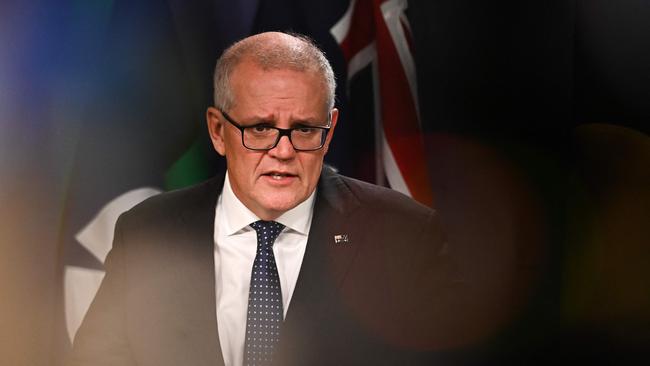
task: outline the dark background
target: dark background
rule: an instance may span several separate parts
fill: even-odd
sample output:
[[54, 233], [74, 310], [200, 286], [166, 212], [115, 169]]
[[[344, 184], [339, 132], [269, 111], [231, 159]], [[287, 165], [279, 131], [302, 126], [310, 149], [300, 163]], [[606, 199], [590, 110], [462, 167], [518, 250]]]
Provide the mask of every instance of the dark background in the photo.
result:
[[[477, 251], [485, 257], [475, 259], [476, 272], [492, 277], [500, 269], [512, 267], [513, 287], [510, 320], [473, 356], [468, 357], [470, 363], [559, 364], [586, 362], [597, 364], [625, 364], [648, 359], [650, 314], [648, 258], [650, 210], [650, 143], [647, 136], [650, 109], [650, 3], [643, 1], [410, 1], [409, 14], [415, 39], [422, 118], [430, 140], [430, 162], [438, 208], [447, 215], [450, 237], [463, 245], [467, 258]], [[512, 248], [502, 235], [506, 232], [513, 232]], [[505, 252], [514, 256], [510, 261], [502, 259]]]

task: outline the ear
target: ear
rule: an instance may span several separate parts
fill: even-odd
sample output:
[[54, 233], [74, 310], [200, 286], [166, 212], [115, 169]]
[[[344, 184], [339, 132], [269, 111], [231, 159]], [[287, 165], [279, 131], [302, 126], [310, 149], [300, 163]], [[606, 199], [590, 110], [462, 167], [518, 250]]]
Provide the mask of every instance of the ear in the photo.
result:
[[223, 120], [221, 114], [217, 109], [213, 107], [209, 107], [206, 112], [206, 116], [208, 131], [214, 148], [220, 155], [225, 156], [226, 149], [224, 139], [224, 125]]
[[329, 145], [333, 137], [335, 128], [337, 124], [339, 113], [338, 109], [334, 108], [330, 111], [331, 115], [330, 129], [323, 147], [325, 155], [328, 151], [329, 147]]

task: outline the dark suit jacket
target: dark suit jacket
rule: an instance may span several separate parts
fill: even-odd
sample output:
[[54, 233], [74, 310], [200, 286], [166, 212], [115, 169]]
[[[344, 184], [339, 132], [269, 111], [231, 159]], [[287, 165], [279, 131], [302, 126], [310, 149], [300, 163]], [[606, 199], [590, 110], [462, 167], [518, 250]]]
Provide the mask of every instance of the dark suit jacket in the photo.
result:
[[[396, 192], [338, 175], [326, 167], [320, 178], [310, 234], [299, 277], [285, 321], [276, 358], [277, 365], [315, 365], [414, 364], [421, 360], [421, 351], [443, 346], [457, 327], [450, 315], [457, 312], [460, 298], [448, 248], [441, 233], [437, 216], [433, 211]], [[121, 216], [117, 224], [113, 248], [106, 261], [106, 277], [77, 335], [70, 365], [222, 365], [223, 361], [218, 336], [215, 297], [213, 225], [216, 200], [222, 189], [223, 175], [193, 187], [159, 195], [140, 204]]]

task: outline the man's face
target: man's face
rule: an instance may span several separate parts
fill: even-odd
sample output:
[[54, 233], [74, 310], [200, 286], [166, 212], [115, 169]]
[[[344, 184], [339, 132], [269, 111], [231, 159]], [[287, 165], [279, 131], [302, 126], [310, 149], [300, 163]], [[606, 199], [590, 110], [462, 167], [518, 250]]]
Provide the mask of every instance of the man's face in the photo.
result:
[[[212, 107], [207, 110], [208, 127], [215, 151], [226, 157], [230, 181], [233, 191], [243, 204], [263, 220], [272, 220], [306, 200], [316, 187], [322, 167], [324, 155], [326, 154], [338, 116], [336, 108], [331, 111], [331, 129], [322, 149], [314, 151], [296, 151], [286, 136], [282, 137], [275, 148], [267, 151], [252, 151], [243, 146], [240, 130], [228, 122], [218, 110]], [[235, 104], [225, 113], [242, 126], [248, 126], [264, 122], [279, 128], [290, 128], [300, 125], [327, 126], [328, 113], [325, 109], [326, 92], [319, 77], [314, 73], [280, 69], [264, 70], [252, 62], [244, 61], [234, 69], [230, 81]]]

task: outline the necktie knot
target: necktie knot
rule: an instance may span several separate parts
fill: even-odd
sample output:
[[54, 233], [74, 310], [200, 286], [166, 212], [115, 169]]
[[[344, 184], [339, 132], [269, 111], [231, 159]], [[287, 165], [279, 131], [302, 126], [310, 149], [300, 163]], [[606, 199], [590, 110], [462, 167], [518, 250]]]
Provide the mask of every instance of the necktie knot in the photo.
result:
[[250, 226], [257, 232], [258, 244], [261, 244], [263, 246], [272, 246], [274, 242], [284, 228], [283, 224], [273, 221], [268, 221], [260, 220], [250, 224]]

